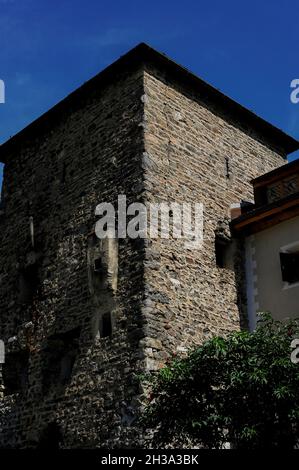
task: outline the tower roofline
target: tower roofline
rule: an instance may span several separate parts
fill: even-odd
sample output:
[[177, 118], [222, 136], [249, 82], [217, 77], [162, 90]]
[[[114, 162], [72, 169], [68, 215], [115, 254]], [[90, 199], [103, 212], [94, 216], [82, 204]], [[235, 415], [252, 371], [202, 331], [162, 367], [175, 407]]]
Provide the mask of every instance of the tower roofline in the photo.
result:
[[87, 95], [90, 90], [96, 86], [104, 86], [114, 81], [117, 74], [143, 64], [153, 65], [189, 88], [200, 96], [204, 95], [208, 99], [220, 108], [235, 121], [241, 122], [254, 130], [270, 143], [279, 148], [286, 154], [291, 153], [299, 149], [299, 141], [257, 115], [229, 97], [165, 55], [157, 51], [145, 43], [140, 43], [128, 52], [78, 88], [0, 146], [0, 161], [5, 163], [9, 154], [25, 140], [35, 137], [36, 133], [42, 131], [53, 120], [57, 123], [57, 117], [60, 117], [68, 106], [72, 107], [77, 100]]

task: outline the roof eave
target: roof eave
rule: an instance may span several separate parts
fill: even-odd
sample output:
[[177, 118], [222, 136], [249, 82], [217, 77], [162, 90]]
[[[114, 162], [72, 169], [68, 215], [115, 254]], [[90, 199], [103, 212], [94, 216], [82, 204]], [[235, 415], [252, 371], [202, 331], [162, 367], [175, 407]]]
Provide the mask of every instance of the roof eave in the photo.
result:
[[118, 72], [126, 70], [133, 66], [149, 63], [161, 68], [165, 72], [169, 72], [171, 76], [183, 82], [194, 90], [202, 94], [203, 92], [217, 104], [231, 114], [234, 118], [259, 132], [263, 138], [282, 150], [286, 155], [299, 149], [299, 142], [279, 129], [258, 116], [227, 96], [163, 54], [155, 50], [145, 43], [141, 43], [106, 68], [101, 72], [78, 88], [65, 98], [26, 127], [0, 146], [0, 161], [5, 163], [8, 155], [22, 140], [34, 135], [53, 118], [60, 115], [64, 110], [68, 106], [88, 92], [95, 84], [104, 86], [114, 80]]

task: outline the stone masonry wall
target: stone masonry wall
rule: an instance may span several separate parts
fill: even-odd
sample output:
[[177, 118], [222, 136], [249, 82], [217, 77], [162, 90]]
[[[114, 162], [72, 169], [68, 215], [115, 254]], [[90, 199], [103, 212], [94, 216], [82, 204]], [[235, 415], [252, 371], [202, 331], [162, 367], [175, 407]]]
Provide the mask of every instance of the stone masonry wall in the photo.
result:
[[[135, 375], [142, 355], [138, 347], [143, 332], [140, 305], [144, 291], [142, 245], [134, 240], [120, 240], [118, 246], [112, 241], [100, 241], [93, 234], [96, 219], [94, 213], [96, 205], [102, 202], [117, 202], [117, 194], [126, 194], [129, 201], [140, 198], [142, 191], [141, 157], [143, 146], [143, 129], [140, 125], [143, 114], [143, 89], [142, 70], [132, 70], [120, 76], [108, 87], [91, 91], [87, 98], [77, 103], [45, 131], [34, 139], [23, 143], [21, 148], [9, 157], [5, 167], [0, 234], [0, 337], [6, 342], [6, 362], [3, 368], [2, 395], [0, 402], [0, 447], [18, 447], [57, 446], [59, 441], [63, 447], [86, 447], [126, 445], [128, 425], [135, 419], [136, 398], [139, 388]], [[20, 389], [14, 392], [14, 370], [21, 379]]]
[[[256, 134], [233, 123], [210, 103], [205, 102], [204, 97], [197, 97], [170, 78], [163, 75], [152, 67], [148, 67], [145, 73], [145, 157], [146, 161], [145, 174], [146, 199], [150, 202], [204, 203], [204, 244], [202, 250], [187, 250], [182, 240], [152, 239], [146, 251], [145, 273], [147, 294], [145, 313], [148, 321], [148, 344], [147, 351], [149, 369], [158, 369], [170, 354], [183, 351], [213, 335], [220, 334], [246, 326], [246, 302], [242, 264], [243, 249], [235, 243], [229, 244], [228, 251], [230, 261], [225, 269], [217, 267], [215, 256], [215, 233], [221, 225], [228, 226], [230, 204], [239, 203], [241, 199], [252, 200], [253, 196], [250, 180], [284, 163], [280, 149], [271, 148]], [[152, 348], [152, 338], [160, 338]]]

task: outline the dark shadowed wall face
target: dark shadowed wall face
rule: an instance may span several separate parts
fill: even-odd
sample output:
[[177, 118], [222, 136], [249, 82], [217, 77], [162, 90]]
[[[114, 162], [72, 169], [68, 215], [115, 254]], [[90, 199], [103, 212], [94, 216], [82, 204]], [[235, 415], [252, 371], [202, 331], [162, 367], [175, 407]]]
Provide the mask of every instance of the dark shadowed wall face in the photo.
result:
[[[4, 365], [4, 398], [1, 404], [1, 447], [36, 446], [50, 423], [55, 421], [62, 434], [61, 445], [85, 447], [117, 442], [121, 428], [133, 412], [138, 388], [134, 374], [142, 357], [137, 346], [142, 335], [142, 319], [139, 305], [143, 292], [143, 280], [142, 247], [128, 240], [120, 240], [115, 254], [115, 247], [105, 246], [94, 236], [95, 208], [101, 202], [116, 202], [118, 194], [126, 194], [129, 201], [135, 201], [142, 196], [141, 156], [142, 152], [143, 83], [141, 70], [132, 70], [117, 77], [116, 81], [103, 89], [94, 88], [87, 97], [76, 102], [44, 130], [20, 145], [7, 159], [3, 189], [3, 213], [1, 217], [0, 270], [0, 337], [5, 340], [8, 358], [23, 354], [27, 361], [22, 370], [26, 373], [26, 389], [20, 385], [19, 390], [11, 389], [10, 361]], [[117, 285], [102, 280], [112, 269], [117, 277]], [[98, 269], [99, 257], [103, 257], [104, 272], [100, 273]], [[126, 432], [122, 431], [122, 439], [126, 441]], [[100, 297], [102, 303], [95, 300]]]

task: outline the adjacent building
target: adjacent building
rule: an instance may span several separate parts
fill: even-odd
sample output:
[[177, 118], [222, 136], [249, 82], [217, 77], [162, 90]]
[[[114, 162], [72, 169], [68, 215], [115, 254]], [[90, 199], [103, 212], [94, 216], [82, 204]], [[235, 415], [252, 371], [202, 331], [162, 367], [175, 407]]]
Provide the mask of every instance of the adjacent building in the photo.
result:
[[247, 308], [250, 326], [254, 328], [256, 324], [257, 312], [264, 311], [270, 312], [275, 319], [282, 320], [286, 318], [299, 318], [299, 159], [259, 177], [252, 181], [254, 192], [255, 205], [247, 205], [245, 214], [233, 220], [232, 225], [236, 234], [245, 239], [246, 261]]

